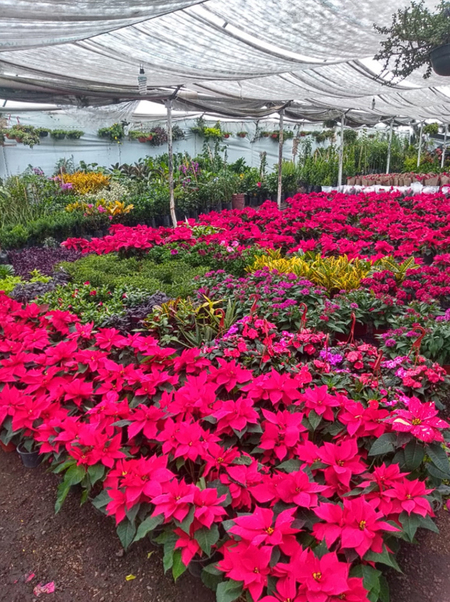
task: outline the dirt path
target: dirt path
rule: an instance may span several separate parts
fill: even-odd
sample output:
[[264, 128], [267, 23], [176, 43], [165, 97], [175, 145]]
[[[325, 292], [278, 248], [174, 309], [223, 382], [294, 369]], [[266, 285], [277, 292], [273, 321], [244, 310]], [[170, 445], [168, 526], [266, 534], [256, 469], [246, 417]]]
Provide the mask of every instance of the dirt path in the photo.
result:
[[[176, 585], [170, 576], [164, 576], [160, 551], [144, 541], [132, 547], [126, 555], [120, 557], [121, 549], [112, 520], [97, 514], [91, 504], [79, 507], [79, 496], [69, 495], [60, 513], [55, 516], [54, 507], [57, 479], [42, 468], [25, 469], [16, 454], [0, 452], [0, 602], [34, 602], [33, 588], [39, 583], [55, 582], [55, 594], [41, 594], [37, 600], [52, 602], [191, 602], [212, 602], [215, 597], [199, 580], [189, 575], [183, 576]], [[31, 572], [37, 576], [29, 583], [25, 583], [25, 576]], [[136, 575], [134, 580], [126, 581], [126, 575]], [[149, 559], [147, 554], [153, 551]]]
[[[111, 520], [97, 514], [89, 503], [80, 508], [77, 495], [69, 496], [59, 514], [54, 516], [54, 507], [57, 479], [42, 468], [32, 470], [24, 468], [15, 453], [7, 454], [0, 451], [0, 602], [9, 602], [117, 602], [214, 602], [214, 594], [203, 586], [199, 580], [188, 575], [182, 577], [177, 584], [163, 574], [161, 554], [144, 541], [132, 547], [128, 554], [120, 556], [121, 547]], [[425, 532], [420, 533], [420, 546], [406, 546], [399, 559], [405, 575], [390, 575], [391, 602], [450, 602], [450, 514], [442, 512], [439, 518], [440, 535]], [[38, 582], [46, 583], [54, 580], [56, 589], [54, 594], [43, 594], [36, 599], [32, 591]], [[35, 579], [25, 584], [25, 576], [35, 572]], [[137, 579], [126, 581], [126, 575], [135, 575]]]

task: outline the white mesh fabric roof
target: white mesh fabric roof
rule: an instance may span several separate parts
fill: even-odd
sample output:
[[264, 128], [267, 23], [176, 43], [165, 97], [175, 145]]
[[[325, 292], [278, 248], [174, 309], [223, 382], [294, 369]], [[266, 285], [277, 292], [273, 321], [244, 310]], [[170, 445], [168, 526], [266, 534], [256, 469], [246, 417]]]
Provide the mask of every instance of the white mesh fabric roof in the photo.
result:
[[[360, 61], [374, 56], [379, 49], [381, 37], [373, 28], [373, 23], [387, 25], [396, 9], [408, 5], [410, 0], [299, 0], [208, 0], [204, 2], [176, 0], [105, 0], [57, 2], [53, 0], [0, 0], [0, 97], [19, 100], [54, 101], [80, 105], [113, 103], [138, 98], [136, 80], [140, 63], [144, 65], [150, 89], [148, 99], [166, 99], [178, 85], [203, 96], [194, 101], [199, 109], [203, 102], [214, 102], [225, 113], [236, 115], [268, 111], [267, 102], [273, 102], [277, 107], [292, 99], [309, 108], [342, 110], [356, 109], [382, 116], [402, 116], [414, 118], [448, 119], [450, 112], [448, 108], [447, 79], [435, 76], [425, 81], [418, 72], [397, 86], [389, 86]], [[433, 8], [436, 0], [425, 0], [428, 7]], [[373, 97], [377, 100], [372, 112]]]
[[199, 3], [204, 0], [64, 0], [3, 0], [0, 4], [0, 49], [9, 47], [24, 48], [56, 44], [83, 39], [149, 19]]

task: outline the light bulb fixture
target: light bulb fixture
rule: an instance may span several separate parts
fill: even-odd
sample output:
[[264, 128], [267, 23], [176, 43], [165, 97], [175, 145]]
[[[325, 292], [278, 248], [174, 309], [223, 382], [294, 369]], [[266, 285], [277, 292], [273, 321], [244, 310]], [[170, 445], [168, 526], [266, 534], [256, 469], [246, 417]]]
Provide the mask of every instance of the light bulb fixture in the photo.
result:
[[147, 77], [144, 70], [143, 66], [141, 64], [138, 77], [138, 90], [140, 95], [146, 95], [147, 93]]
[[376, 103], [376, 99], [374, 97], [372, 100], [372, 110], [376, 109], [375, 108]]

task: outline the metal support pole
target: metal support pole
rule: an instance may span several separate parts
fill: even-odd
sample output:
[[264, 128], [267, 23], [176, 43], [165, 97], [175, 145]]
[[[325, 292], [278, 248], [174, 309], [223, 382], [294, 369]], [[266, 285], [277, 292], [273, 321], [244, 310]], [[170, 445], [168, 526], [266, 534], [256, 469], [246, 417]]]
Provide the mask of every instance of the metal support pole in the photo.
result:
[[441, 169], [443, 169], [444, 168], [446, 151], [447, 140], [448, 130], [448, 124], [445, 125], [444, 140], [443, 149], [441, 159]]
[[173, 157], [173, 150], [172, 127], [172, 100], [168, 100], [166, 103], [167, 113], [167, 122], [168, 144], [168, 159], [169, 179], [170, 207], [170, 214], [174, 229], [177, 225], [177, 220], [175, 210], [174, 188]]
[[421, 166], [420, 165], [421, 157], [422, 144], [423, 126], [423, 122], [421, 122], [420, 128], [419, 141], [418, 154], [417, 163], [417, 167]]
[[283, 140], [284, 112], [284, 108], [280, 110], [279, 131], [279, 148], [278, 171], [278, 179], [277, 200], [277, 204], [279, 211], [281, 208], [282, 183], [282, 172], [283, 150]]
[[392, 146], [393, 131], [393, 128], [394, 118], [391, 119], [389, 138], [388, 149], [387, 161], [386, 174], [389, 174], [390, 172], [391, 150]]
[[344, 143], [344, 129], [345, 113], [342, 113], [341, 123], [340, 138], [339, 161], [338, 184], [339, 187], [342, 186], [343, 170], [343, 165]]

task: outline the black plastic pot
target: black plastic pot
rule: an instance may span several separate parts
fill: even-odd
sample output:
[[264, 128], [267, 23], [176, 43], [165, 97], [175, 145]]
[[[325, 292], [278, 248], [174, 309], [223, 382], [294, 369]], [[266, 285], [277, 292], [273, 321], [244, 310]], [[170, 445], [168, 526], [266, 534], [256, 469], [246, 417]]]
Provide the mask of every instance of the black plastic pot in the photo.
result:
[[422, 258], [425, 265], [430, 266], [432, 265], [435, 257], [435, 254], [433, 253], [422, 254]]
[[20, 445], [16, 448], [18, 453], [21, 458], [23, 465], [28, 468], [36, 468], [41, 462], [43, 456], [40, 456], [38, 451], [29, 452]]
[[450, 76], [450, 44], [445, 44], [447, 45], [440, 46], [432, 50], [430, 54], [430, 57], [433, 69], [436, 74], [443, 76]]
[[200, 578], [204, 567], [220, 559], [220, 555], [216, 551], [211, 556], [207, 557], [197, 558], [194, 559], [189, 563], [188, 568], [189, 572], [195, 577]]

